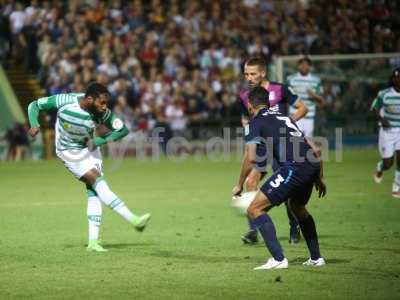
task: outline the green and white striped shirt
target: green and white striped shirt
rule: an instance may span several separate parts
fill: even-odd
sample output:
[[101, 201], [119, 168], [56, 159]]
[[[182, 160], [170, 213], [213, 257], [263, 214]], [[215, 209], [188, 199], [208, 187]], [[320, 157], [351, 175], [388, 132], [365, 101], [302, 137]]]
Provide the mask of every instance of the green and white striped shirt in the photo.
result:
[[392, 87], [379, 91], [377, 96], [374, 100], [371, 106], [371, 109], [377, 109], [385, 119], [389, 121], [391, 127], [400, 127], [400, 92], [398, 92]]
[[95, 128], [99, 124], [104, 124], [113, 130], [121, 130], [124, 126], [123, 122], [114, 115], [109, 109], [99, 118], [97, 118], [88, 112], [82, 109], [79, 104], [80, 100], [84, 97], [84, 93], [71, 93], [69, 94], [60, 94], [48, 97], [44, 97], [37, 100], [37, 105], [38, 109], [48, 111], [53, 110], [57, 110], [57, 119], [55, 127], [55, 140], [56, 150], [61, 151], [69, 149], [84, 149], [86, 146], [86, 140], [93, 138]]
[[[310, 73], [304, 77], [300, 72], [292, 75], [287, 78], [287, 83], [292, 87], [295, 92], [299, 97], [305, 104], [308, 109], [308, 112], [304, 118], [307, 119], [314, 119], [316, 114], [316, 104], [314, 100], [308, 95], [307, 90], [310, 90], [319, 95], [323, 94], [322, 93], [321, 81], [320, 78]], [[291, 109], [291, 113], [294, 111]]]

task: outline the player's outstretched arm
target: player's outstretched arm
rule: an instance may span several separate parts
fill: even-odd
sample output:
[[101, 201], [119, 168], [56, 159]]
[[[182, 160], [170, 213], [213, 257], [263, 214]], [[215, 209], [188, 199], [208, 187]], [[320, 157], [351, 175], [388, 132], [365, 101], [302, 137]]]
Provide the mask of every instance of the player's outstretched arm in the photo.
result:
[[28, 132], [32, 137], [36, 136], [40, 130], [40, 125], [38, 119], [40, 110], [38, 106], [37, 101], [34, 101], [30, 103], [28, 107], [28, 117], [30, 125], [30, 128]]
[[28, 116], [30, 127], [29, 134], [33, 137], [38, 134], [40, 130], [39, 117], [39, 113], [42, 111], [49, 111], [56, 110], [63, 105], [71, 102], [71, 100], [67, 94], [58, 94], [60, 95], [55, 95], [48, 97], [44, 97], [34, 101], [29, 104], [28, 109]]
[[116, 141], [121, 139], [126, 136], [129, 132], [128, 128], [126, 126], [121, 119], [117, 117], [114, 113], [108, 110], [107, 111], [102, 120], [103, 124], [112, 131], [111, 132], [111, 133], [101, 137], [95, 137], [93, 141], [93, 144], [95, 147], [103, 145], [111, 141]]

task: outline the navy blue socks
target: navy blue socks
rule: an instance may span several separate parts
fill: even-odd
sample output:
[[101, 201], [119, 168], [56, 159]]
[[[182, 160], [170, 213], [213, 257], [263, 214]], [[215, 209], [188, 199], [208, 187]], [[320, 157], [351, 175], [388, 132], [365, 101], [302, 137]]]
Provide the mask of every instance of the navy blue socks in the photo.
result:
[[250, 229], [250, 230], [255, 231], [257, 230], [257, 227], [253, 220], [249, 217], [247, 215], [248, 222]]
[[276, 233], [275, 227], [271, 219], [267, 214], [263, 214], [252, 221], [260, 232], [265, 242], [266, 246], [271, 254], [274, 258], [274, 259], [281, 262], [284, 258], [283, 252], [280, 244], [277, 238]]

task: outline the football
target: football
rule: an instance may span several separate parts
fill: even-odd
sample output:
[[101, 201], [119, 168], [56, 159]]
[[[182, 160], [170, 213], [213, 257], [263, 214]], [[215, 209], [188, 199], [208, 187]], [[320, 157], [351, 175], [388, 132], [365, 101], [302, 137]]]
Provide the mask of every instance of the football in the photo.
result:
[[249, 206], [254, 199], [258, 191], [252, 191], [250, 192], [245, 192], [238, 196], [233, 196], [232, 198], [231, 205], [239, 214], [243, 215], [247, 215], [247, 210]]

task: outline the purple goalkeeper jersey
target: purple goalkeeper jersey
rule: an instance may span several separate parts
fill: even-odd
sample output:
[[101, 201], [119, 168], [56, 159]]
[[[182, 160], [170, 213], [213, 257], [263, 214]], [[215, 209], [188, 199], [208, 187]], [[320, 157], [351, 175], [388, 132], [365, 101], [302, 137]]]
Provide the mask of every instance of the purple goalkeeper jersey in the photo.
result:
[[[269, 110], [278, 112], [284, 115], [288, 115], [288, 105], [294, 105], [298, 99], [298, 96], [286, 85], [274, 82], [270, 82], [266, 89], [269, 93], [269, 98], [270, 106]], [[239, 101], [241, 108], [242, 112], [242, 116], [248, 116], [248, 105], [249, 101], [248, 97], [250, 92], [249, 88], [241, 91], [239, 95]]]

